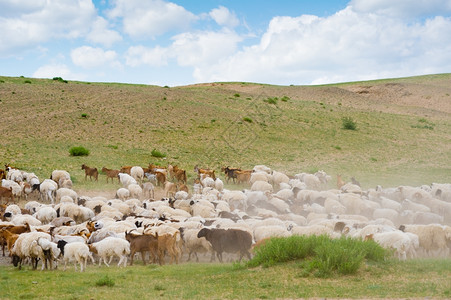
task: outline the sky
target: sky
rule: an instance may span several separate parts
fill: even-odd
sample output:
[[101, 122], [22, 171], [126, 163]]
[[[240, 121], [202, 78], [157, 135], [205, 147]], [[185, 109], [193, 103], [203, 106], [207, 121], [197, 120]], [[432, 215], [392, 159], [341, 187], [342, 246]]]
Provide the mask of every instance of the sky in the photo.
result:
[[282, 85], [307, 85], [390, 78], [451, 72], [451, 0], [280, 0], [276, 1], [236, 0], [99, 0], [0, 0], [0, 75], [42, 78], [62, 77], [63, 79], [96, 82], [114, 82], [173, 86], [222, 81], [252, 82]]

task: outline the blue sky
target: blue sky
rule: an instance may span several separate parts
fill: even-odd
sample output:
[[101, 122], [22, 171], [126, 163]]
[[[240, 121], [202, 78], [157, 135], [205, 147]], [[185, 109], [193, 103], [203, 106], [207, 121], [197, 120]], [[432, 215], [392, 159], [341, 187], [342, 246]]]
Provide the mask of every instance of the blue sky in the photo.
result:
[[71, 80], [151, 84], [173, 86], [216, 81], [243, 81], [285, 85], [296, 84], [317, 84], [451, 72], [451, 0], [391, 0], [307, 1], [303, 0], [253, 1], [186, 0], [180, 1], [146, 0], [0, 0], [0, 75], [48, 78], [58, 76]]

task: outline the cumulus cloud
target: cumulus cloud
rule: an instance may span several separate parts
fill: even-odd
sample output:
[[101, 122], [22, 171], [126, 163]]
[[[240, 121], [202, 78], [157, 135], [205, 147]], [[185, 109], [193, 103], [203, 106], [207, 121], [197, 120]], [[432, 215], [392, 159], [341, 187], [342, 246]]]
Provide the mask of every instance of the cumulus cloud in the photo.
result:
[[351, 0], [349, 5], [357, 12], [381, 14], [392, 17], [414, 18], [432, 15], [440, 15], [449, 14], [451, 11], [451, 0], [398, 0], [394, 1], [390, 0]]
[[209, 15], [218, 25], [232, 28], [238, 26], [240, 23], [238, 19], [235, 14], [235, 13], [230, 12], [229, 9], [223, 6], [219, 6], [219, 7], [214, 9], [210, 11]]
[[84, 80], [85, 76], [82, 74], [77, 74], [72, 72], [67, 65], [63, 64], [53, 63], [51, 64], [45, 65], [40, 67], [33, 73], [32, 77], [37, 78], [46, 78], [61, 77], [65, 79], [72, 80]]
[[162, 47], [159, 46], [152, 48], [142, 46], [130, 47], [127, 52], [126, 57], [126, 64], [134, 67], [144, 64], [154, 66], [159, 66], [166, 65], [170, 59], [175, 59], [179, 66], [194, 66], [194, 67], [211, 65], [232, 54], [237, 50], [237, 45], [243, 38], [233, 31], [226, 29], [219, 31], [209, 31], [187, 32], [177, 35], [172, 38], [173, 42], [169, 47]]
[[88, 46], [83, 46], [72, 50], [71, 55], [72, 62], [76, 65], [85, 68], [92, 68], [102, 66], [111, 66], [116, 67], [121, 66], [117, 60], [117, 53], [111, 50], [105, 51], [100, 48], [95, 48]]
[[107, 47], [109, 47], [113, 44], [122, 40], [121, 35], [116, 31], [112, 30], [108, 28], [108, 23], [105, 19], [101, 17], [97, 17], [95, 21], [93, 22], [91, 31], [87, 34], [87, 40], [96, 43], [101, 44]]
[[160, 0], [151, 0], [147, 1], [135, 0], [116, 0], [113, 7], [108, 13], [109, 18], [121, 18], [123, 23], [123, 29], [125, 33], [136, 39], [153, 38], [172, 30], [187, 29], [191, 23], [197, 19], [195, 15], [176, 4]]
[[200, 82], [229, 80], [250, 81], [285, 84], [295, 83], [302, 84], [371, 79], [390, 76], [404, 76], [434, 72], [448, 72], [451, 66], [451, 18], [437, 17], [421, 22], [408, 22], [385, 15], [355, 11], [351, 5], [346, 8], [331, 16], [322, 18], [316, 16], [304, 15], [297, 17], [274, 17], [258, 43], [247, 47], [209, 66], [197, 66], [194, 72], [195, 79]]
[[126, 65], [130, 66], [135, 67], [142, 65], [158, 66], [162, 66], [167, 65], [168, 54], [169, 54], [167, 49], [158, 46], [154, 48], [149, 48], [142, 46], [132, 46], [127, 50], [126, 55]]
[[[20, 50], [24, 50], [32, 48], [39, 43], [48, 41], [52, 38], [77, 38], [87, 33], [92, 20], [96, 17], [95, 7], [90, 0], [66, 1], [50, 0], [46, 1], [42, 0], [34, 1], [16, 1], [8, 0], [1, 3], [2, 16], [0, 18], [0, 28], [2, 28], [2, 34], [0, 34], [0, 56], [6, 56], [15, 54]], [[4, 11], [12, 13], [7, 15]]]

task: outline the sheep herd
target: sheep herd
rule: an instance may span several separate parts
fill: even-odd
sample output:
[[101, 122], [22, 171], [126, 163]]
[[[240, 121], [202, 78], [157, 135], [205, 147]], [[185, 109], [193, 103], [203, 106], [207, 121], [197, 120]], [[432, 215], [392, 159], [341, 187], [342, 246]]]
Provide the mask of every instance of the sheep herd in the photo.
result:
[[[1, 184], [7, 193], [1, 197], [7, 203], [1, 205], [0, 240], [5, 257], [5, 247], [15, 267], [29, 261], [34, 269], [41, 262], [41, 269], [54, 268], [59, 262], [72, 263], [82, 271], [86, 269], [88, 261], [109, 265], [116, 256], [119, 266], [131, 265], [139, 253], [144, 264], [147, 256], [152, 263], [165, 264], [169, 257], [172, 264], [195, 259], [204, 261], [223, 260], [223, 253], [227, 254], [226, 259], [232, 260], [251, 257], [252, 249], [272, 237], [287, 237], [293, 235], [328, 235], [331, 239], [345, 236], [358, 239], [372, 239], [384, 247], [392, 249], [399, 260], [426, 257], [451, 257], [451, 184], [444, 183], [419, 186], [377, 187], [365, 190], [361, 188], [356, 180], [346, 183], [341, 180], [336, 189], [327, 188], [332, 177], [322, 171], [289, 175], [258, 164], [250, 171], [222, 168], [224, 180], [245, 178], [245, 183], [234, 189], [225, 188], [222, 180], [211, 170], [195, 167], [197, 178], [189, 189], [186, 185], [186, 171], [179, 169], [181, 176], [171, 182], [173, 168], [156, 167], [145, 170], [137, 166], [129, 173], [115, 172], [122, 187], [118, 188], [114, 200], [99, 196], [91, 197], [77, 193], [73, 188], [70, 174], [63, 170], [53, 170], [51, 178], [40, 181], [35, 174], [9, 167]], [[39, 199], [28, 201], [21, 207], [7, 200], [11, 193], [16, 196], [31, 195], [35, 191], [39, 192]], [[161, 199], [153, 199], [156, 188], [165, 196]], [[156, 171], [166, 176], [164, 183], [156, 179]], [[97, 169], [91, 175], [97, 180]]]

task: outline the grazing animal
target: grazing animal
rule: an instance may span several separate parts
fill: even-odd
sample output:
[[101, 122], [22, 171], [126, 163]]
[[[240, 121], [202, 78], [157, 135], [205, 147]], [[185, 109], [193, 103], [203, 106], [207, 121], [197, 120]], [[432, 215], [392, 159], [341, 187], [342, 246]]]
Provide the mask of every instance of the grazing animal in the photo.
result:
[[85, 180], [87, 180], [87, 176], [89, 176], [91, 181], [92, 181], [92, 177], [94, 177], [95, 181], [98, 181], [98, 172], [97, 168], [92, 168], [84, 164], [81, 167], [81, 169], [85, 171]]
[[216, 178], [215, 174], [215, 170], [200, 168], [196, 165], [194, 168], [194, 170], [197, 174], [198, 172], [198, 177], [201, 178], [201, 174], [203, 176], [207, 175], [215, 180]]
[[345, 185], [345, 183], [342, 179], [341, 175], [339, 173], [337, 176], [337, 189], [341, 189], [341, 187]]
[[107, 177], [107, 184], [108, 182], [108, 181], [111, 177], [112, 183], [114, 183], [114, 178], [118, 178], [118, 174], [121, 172], [118, 170], [109, 169], [103, 166], [102, 171]]
[[234, 253], [239, 252], [240, 254], [240, 261], [245, 254], [251, 260], [250, 250], [252, 246], [252, 235], [248, 232], [243, 230], [235, 229], [230, 229], [202, 228], [197, 235], [198, 238], [204, 237], [211, 243], [214, 253], [215, 251], [219, 261], [222, 262], [222, 252]]
[[133, 265], [134, 254], [140, 251], [144, 266], [145, 264], [146, 266], [145, 253], [148, 252], [152, 255], [154, 264], [156, 260], [158, 249], [158, 240], [156, 236], [150, 235], [141, 235], [133, 234], [130, 232], [125, 232], [125, 236], [126, 240], [130, 243], [130, 265]]
[[[7, 188], [0, 186], [0, 199], [5, 198], [12, 200], [10, 201], [13, 202], [14, 202], [14, 196], [12, 192], [12, 188]], [[5, 202], [8, 203], [8, 200]]]

